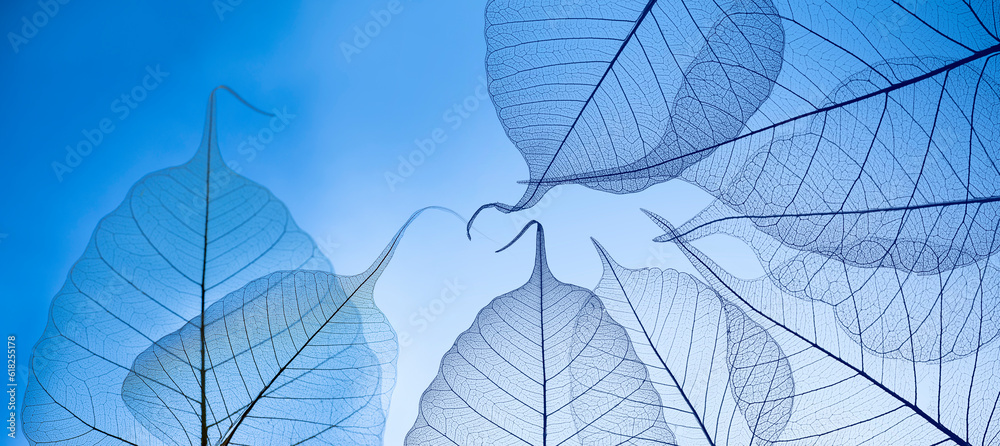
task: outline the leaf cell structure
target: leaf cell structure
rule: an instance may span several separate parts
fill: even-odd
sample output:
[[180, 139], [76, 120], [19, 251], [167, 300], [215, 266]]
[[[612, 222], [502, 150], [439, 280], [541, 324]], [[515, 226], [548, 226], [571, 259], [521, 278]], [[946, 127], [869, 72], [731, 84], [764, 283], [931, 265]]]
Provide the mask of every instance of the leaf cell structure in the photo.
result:
[[539, 224], [536, 240], [536, 257], [532, 276], [523, 287], [498, 297], [481, 310], [470, 328], [460, 335], [442, 360], [439, 373], [421, 398], [418, 418], [406, 438], [406, 445], [456, 444], [461, 445], [555, 445], [626, 444], [630, 445], [675, 444], [674, 435], [666, 425], [659, 397], [650, 380], [645, 365], [639, 360], [625, 331], [605, 310], [601, 300], [589, 290], [560, 282], [549, 271], [546, 260], [543, 232]]
[[705, 148], [717, 146], [738, 136], [750, 118], [770, 95], [781, 69], [785, 37], [780, 15], [770, 0], [743, 0], [720, 2], [656, 0], [549, 2], [533, 0], [492, 0], [486, 7], [487, 70], [489, 91], [506, 132], [529, 166], [526, 194], [514, 205], [495, 203], [483, 206], [509, 213], [533, 206], [553, 186], [570, 183], [619, 194], [636, 192], [674, 177], [711, 152]]
[[[782, 278], [766, 276], [749, 280], [734, 277], [697, 249], [666, 220], [650, 213], [710, 286], [758, 321], [787, 353], [795, 379], [795, 409], [783, 435], [783, 442], [813, 444], [827, 437], [837, 439], [831, 444], [995, 445], [1000, 437], [995, 415], [1000, 395], [1000, 382], [996, 373], [1000, 358], [994, 319], [996, 290], [982, 288], [996, 279], [995, 266], [981, 265], [988, 276], [965, 272], [960, 277], [947, 273], [923, 282], [914, 273], [902, 274], [897, 270], [858, 271], [824, 258], [831, 268], [818, 271], [806, 291], [819, 290], [828, 279], [832, 295], [804, 299], [781, 285]], [[882, 290], [864, 288], [867, 279]], [[769, 250], [785, 246], [772, 240]], [[821, 265], [823, 261], [813, 258], [814, 265]], [[934, 286], [927, 289], [910, 285]], [[849, 286], [862, 287], [850, 292]]]
[[[123, 385], [123, 399], [139, 421], [167, 444], [185, 445], [210, 444], [336, 444], [381, 445], [390, 398], [395, 381], [398, 344], [394, 330], [373, 299], [374, 288], [409, 225], [423, 210], [414, 213], [368, 270], [351, 277], [319, 271], [279, 271], [253, 281], [216, 302], [206, 312], [155, 343], [137, 357]], [[204, 351], [204, 364], [198, 359]]]
[[[725, 299], [694, 276], [671, 269], [647, 268], [636, 270], [620, 266], [595, 240], [604, 268], [604, 274], [595, 291], [605, 304], [609, 313], [625, 327], [641, 360], [647, 364], [653, 385], [663, 397], [666, 421], [678, 437], [678, 445], [756, 445], [780, 443], [788, 439], [783, 435], [796, 407], [797, 389], [790, 359], [766, 328], [752, 318], [737, 304]], [[810, 413], [808, 407], [796, 415], [823, 417], [823, 412]], [[823, 440], [836, 442], [840, 440], [835, 435]]]
[[61, 290], [54, 297], [45, 331], [33, 351], [22, 417], [25, 436], [34, 444], [163, 444], [147, 432], [122, 400], [122, 384], [136, 358], [158, 340], [181, 328], [220, 299], [251, 281], [275, 271], [303, 269], [332, 272], [332, 267], [310, 237], [297, 227], [286, 207], [267, 190], [229, 169], [221, 157], [216, 134], [215, 107], [216, 92], [230, 90], [222, 86], [210, 95], [203, 142], [194, 157], [184, 164], [147, 175], [134, 185], [120, 205], [100, 221], [80, 259], [73, 265]]

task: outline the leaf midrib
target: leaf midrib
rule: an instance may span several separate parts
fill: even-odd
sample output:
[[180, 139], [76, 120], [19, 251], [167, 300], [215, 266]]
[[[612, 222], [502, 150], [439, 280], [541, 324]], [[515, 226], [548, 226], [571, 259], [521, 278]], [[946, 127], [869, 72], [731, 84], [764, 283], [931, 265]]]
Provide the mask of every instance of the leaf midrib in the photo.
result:
[[791, 328], [787, 327], [756, 308], [747, 301], [728, 284], [692, 249], [682, 240], [678, 240], [677, 245], [704, 267], [716, 280], [745, 305], [761, 317], [795, 337], [806, 344], [851, 370], [859, 376], [901, 403], [905, 407], [921, 418], [958, 445], [967, 446], [972, 446], [970, 442], [962, 438], [914, 404], [910, 402], [869, 375], [863, 370], [859, 369], [816, 343], [811, 341]]
[[573, 122], [570, 126], [540, 177], [540, 181], [535, 184], [534, 188], [536, 189], [553, 165], [556, 159], [584, 113], [603, 84], [608, 75], [612, 72], [619, 58], [624, 51], [639, 28], [651, 11], [657, 0], [650, 0], [646, 5], [634, 23], [633, 27], [623, 40], [618, 50], [613, 58], [609, 61], [608, 66], [602, 76], [595, 84], [593, 89], [581, 108]]
[[200, 400], [201, 422], [201, 446], [208, 446], [208, 428], [206, 399], [207, 394], [205, 358], [206, 354], [205, 321], [206, 300], [205, 298], [206, 292], [207, 252], [209, 240], [208, 232], [209, 224], [211, 177], [211, 160], [213, 145], [215, 125], [215, 92], [213, 91], [211, 96], [209, 110], [209, 122], [206, 163], [205, 198], [205, 216], [203, 234], [203, 255], [200, 285], [201, 291], [201, 309], [199, 319], [200, 343], [200, 386], [201, 396]]
[[651, 339], [650, 335], [638, 314], [614, 267], [609, 267], [616, 281], [623, 293], [628, 304], [648, 343], [662, 365], [664, 369], [668, 374], [681, 395], [685, 402], [691, 410], [692, 415], [695, 419], [710, 445], [715, 446], [715, 442], [707, 430], [701, 416], [688, 397], [686, 392], [681, 385], [661, 355], [658, 349]]
[[[228, 446], [235, 433], [252, 410], [257, 402], [263, 399], [265, 393], [271, 387], [287, 368], [306, 348], [311, 342], [336, 316], [339, 312], [350, 300], [358, 291], [362, 289], [371, 278], [379, 274], [379, 268], [388, 260], [389, 256], [384, 256], [378, 263], [376, 267], [371, 269], [371, 273], [350, 293], [331, 315], [302, 345], [295, 353], [274, 375], [270, 381], [265, 385], [254, 399], [249, 404], [237, 420], [229, 429], [225, 439], [219, 446]], [[389, 248], [389, 252], [394, 249], [399, 240], [398, 235], [392, 242]], [[208, 441], [206, 437], [203, 441]], [[204, 385], [202, 388], [204, 394]]]
[[805, 118], [834, 110], [884, 94], [888, 94], [911, 85], [950, 71], [980, 59], [1000, 52], [1000, 43], [991, 47], [974, 53], [964, 58], [923, 74], [858, 97], [842, 102], [819, 108], [752, 131], [703, 148], [692, 151], [652, 164], [642, 167], [624, 170], [617, 170], [612, 173], [602, 173], [575, 175], [549, 179], [545, 179], [544, 175], [538, 180], [531, 180], [524, 182], [536, 188], [542, 184], [556, 185], [571, 182], [576, 182], [614, 177], [647, 171], [685, 158], [714, 150], [725, 145], [733, 143]]
[[[542, 446], [545, 446], [547, 439], [547, 423], [548, 419], [547, 406], [547, 380], [546, 369], [545, 346], [545, 334], [544, 325], [545, 327], [544, 312], [545, 303], [544, 294], [544, 274], [538, 274], [539, 278], [539, 307], [540, 313], [539, 317], [540, 323], [540, 345], [541, 355], [542, 377], [542, 400], [543, 404], [542, 413], [542, 426], [543, 430], [542, 435]], [[540, 268], [546, 267], [543, 263]], [[541, 233], [541, 228], [538, 232]]]

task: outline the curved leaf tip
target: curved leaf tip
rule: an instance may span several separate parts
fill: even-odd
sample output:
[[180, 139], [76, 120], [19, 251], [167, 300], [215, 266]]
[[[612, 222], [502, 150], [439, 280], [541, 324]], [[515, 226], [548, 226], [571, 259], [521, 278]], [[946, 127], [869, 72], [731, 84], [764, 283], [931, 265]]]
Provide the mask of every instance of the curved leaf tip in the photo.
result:
[[[486, 10], [487, 71], [490, 95], [509, 139], [521, 153], [529, 169], [528, 187], [513, 210], [531, 208], [548, 190], [559, 184], [578, 184], [596, 190], [618, 194], [633, 193], [674, 178], [719, 147], [739, 137], [743, 128], [771, 95], [784, 62], [785, 32], [779, 12], [771, 0], [759, 0], [697, 4], [652, 0], [582, 1], [553, 15], [550, 6], [537, 5], [525, 0], [488, 2]], [[683, 13], [681, 9], [696, 9], [697, 14]]]
[[215, 87], [210, 94], [210, 107], [214, 107], [216, 93], [221, 90], [229, 93], [244, 105], [253, 111], [269, 117], [274, 117], [274, 114], [263, 110], [251, 104], [231, 88], [225, 85], [220, 85]]
[[[215, 92], [233, 90], [221, 86], [210, 95], [205, 138], [196, 154], [187, 163], [150, 173], [134, 184], [119, 206], [105, 216], [96, 227], [84, 252], [70, 270], [62, 289], [54, 296], [44, 334], [34, 348], [22, 412], [24, 434], [29, 442], [52, 444], [163, 444], [156, 434], [144, 428], [122, 397], [123, 383], [136, 358], [157, 341], [200, 317], [204, 310], [254, 279], [282, 270], [334, 270], [312, 239], [297, 226], [287, 208], [265, 188], [226, 168], [217, 153], [214, 129]], [[200, 427], [202, 410], [197, 406], [191, 428]], [[197, 365], [195, 375], [185, 374], [185, 379], [195, 378], [203, 369]]]
[[373, 284], [384, 270], [393, 255], [402, 236], [417, 217], [426, 211], [431, 210], [439, 210], [454, 216], [464, 223], [464, 218], [456, 212], [448, 208], [439, 206], [429, 206], [418, 210], [413, 213], [396, 233], [382, 252], [368, 268], [362, 273], [352, 277], [352, 279], [359, 279], [363, 282], [358, 286], [368, 283]]
[[532, 220], [525, 225], [522, 229], [514, 238], [514, 239], [504, 246], [496, 251], [494, 252], [498, 253], [504, 251], [518, 241], [527, 231], [532, 225], [536, 225], [538, 229], [537, 232], [537, 240], [539, 249], [544, 249], [544, 233], [542, 225], [536, 220]]
[[242, 104], [254, 112], [270, 117], [274, 117], [274, 114], [263, 110], [251, 104], [234, 90], [226, 85], [220, 85], [212, 89], [209, 98], [206, 113], [205, 129], [202, 143], [198, 152], [194, 158], [200, 157], [203, 152], [207, 152], [208, 162], [211, 162], [213, 157], [222, 160], [218, 145], [216, 133], [216, 103], [217, 93], [221, 91], [229, 93]]
[[545, 263], [543, 228], [539, 222], [531, 221], [503, 251], [518, 240], [532, 226], [537, 226], [537, 253], [535, 271], [523, 286], [499, 296], [482, 309], [469, 329], [462, 333], [442, 359], [437, 376], [421, 397], [418, 418], [404, 440], [406, 445], [449, 444], [457, 445], [502, 444], [586, 444], [675, 445], [674, 435], [664, 418], [664, 404], [655, 388], [645, 364], [638, 358], [627, 333], [606, 311], [601, 300], [591, 290], [560, 282], [549, 273]]
[[[298, 440], [331, 444], [380, 444], [391, 391], [395, 383], [395, 359], [398, 348], [395, 333], [373, 301], [374, 285], [386, 267], [407, 227], [422, 213], [433, 208], [463, 218], [449, 209], [433, 206], [414, 211], [373, 264], [364, 273], [345, 277], [326, 272], [298, 270], [273, 273], [255, 280], [210, 306], [181, 329], [161, 338], [135, 359], [122, 390], [123, 398], [138, 421], [167, 443], [210, 439], [212, 444], [246, 444], [247, 435], [261, 435], [263, 425], [281, 424], [283, 430], [273, 431], [261, 442], [272, 444], [290, 433]], [[280, 416], [273, 411], [275, 400], [292, 406], [309, 404], [313, 410], [296, 411], [293, 416]], [[192, 359], [207, 351], [208, 368]], [[266, 330], [259, 330], [247, 321], [267, 320]], [[202, 409], [186, 410], [201, 393]], [[202, 370], [211, 370], [199, 379], [190, 379]], [[261, 357], [275, 357], [274, 361], [260, 362]], [[202, 423], [201, 433], [192, 429]], [[254, 378], [251, 369], [261, 376]]]
[[508, 214], [517, 211], [510, 206], [499, 203], [490, 203], [483, 205], [477, 209], [468, 221], [466, 226], [467, 234], [467, 238], [471, 241], [471, 231], [473, 224], [475, 220], [482, 211], [488, 209], [494, 209], [498, 210], [503, 213]]
[[536, 254], [535, 267], [533, 276], [550, 276], [551, 274], [547, 264], [547, 259], [545, 250], [544, 233], [542, 225], [537, 220], [532, 220], [524, 226], [517, 236], [513, 240], [495, 252], [499, 253], [507, 249], [520, 239], [528, 230], [532, 225], [537, 226], [536, 243]]

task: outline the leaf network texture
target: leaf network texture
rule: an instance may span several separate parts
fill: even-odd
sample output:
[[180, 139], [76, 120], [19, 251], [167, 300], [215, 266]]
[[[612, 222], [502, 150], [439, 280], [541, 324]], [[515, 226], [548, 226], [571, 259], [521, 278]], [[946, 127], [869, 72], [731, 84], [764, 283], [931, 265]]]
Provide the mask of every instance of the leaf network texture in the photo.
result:
[[[370, 288], [387, 261], [399, 235], [366, 275], [337, 277], [310, 237], [298, 228], [285, 207], [268, 190], [236, 174], [223, 162], [217, 143], [215, 117], [216, 91], [231, 91], [221, 86], [210, 95], [204, 140], [193, 159], [182, 165], [150, 174], [134, 185], [121, 205], [101, 220], [81, 258], [76, 262], [52, 304], [47, 327], [33, 351], [22, 425], [31, 444], [209, 444], [247, 444], [252, 436], [308, 439], [310, 434], [319, 441], [333, 434], [300, 427], [324, 415], [334, 419], [339, 415], [302, 409], [302, 397], [321, 396], [309, 405], [341, 403], [344, 435], [380, 437], [387, 400], [394, 378], [395, 336], [371, 301]], [[240, 333], [224, 331], [239, 319], [246, 323]], [[289, 406], [299, 403], [297, 412], [273, 406], [277, 398]], [[351, 387], [320, 389], [350, 378]], [[256, 392], [257, 398], [241, 397], [244, 390]], [[318, 324], [324, 317], [336, 319], [333, 324]], [[357, 370], [336, 371], [344, 363]], [[283, 361], [287, 366], [276, 370], [272, 364]], [[246, 360], [259, 360], [251, 370]]]
[[[532, 276], [524, 286], [498, 297], [481, 310], [470, 328], [461, 334], [442, 360], [439, 373], [421, 398], [418, 418], [405, 440], [406, 445], [597, 445], [675, 445], [674, 436], [665, 423], [660, 398], [649, 379], [646, 367], [637, 357], [626, 332], [605, 310], [601, 300], [589, 290], [560, 282], [551, 275], [546, 262], [543, 232], [539, 224], [536, 240], [536, 257]], [[529, 223], [518, 237], [536, 223]]]
[[[640, 359], [649, 367], [651, 379], [664, 400], [667, 422], [678, 437], [677, 442], [684, 445], [760, 445], [787, 441], [784, 432], [787, 424], [813, 426], [835, 413], [820, 410], [795, 412], [796, 418], [792, 420], [797, 387], [788, 358], [766, 329], [752, 319], [737, 305], [725, 299], [693, 276], [673, 270], [648, 269], [634, 270], [622, 267], [595, 241], [604, 266], [604, 274], [595, 291], [607, 306], [608, 312], [626, 328]], [[852, 432], [840, 431], [832, 444], [848, 444], [844, 437]]]
[[[663, 271], [621, 274], [661, 276], [652, 283], [623, 283], [609, 300], [658, 310], [612, 311], [635, 334], [637, 348], [669, 405], [690, 412], [682, 423], [667, 419], [681, 437], [735, 445], [754, 441], [835, 444], [1000, 444], [997, 321], [1000, 211], [1000, 86], [998, 76], [1000, 2], [939, 0], [878, 4], [848, 0], [759, 1], [654, 0], [634, 2], [583, 0], [570, 5], [528, 0], [493, 0], [487, 5], [487, 66], [490, 92], [508, 135], [530, 167], [526, 193], [514, 206], [497, 203], [482, 206], [511, 213], [532, 206], [552, 186], [571, 183], [614, 193], [631, 193], [675, 177], [693, 183], [718, 198], [711, 206], [678, 229], [654, 216], [667, 233], [656, 240], [676, 242], [715, 292], [690, 284], [693, 279]], [[766, 356], [785, 357], [789, 377], [775, 364], [776, 382], [768, 383], [792, 408], [740, 398], [741, 390], [688, 384], [689, 366], [713, 369], [719, 358], [690, 356], [671, 364], [675, 349], [661, 337], [677, 337], [659, 310], [677, 303], [682, 316], [705, 313], [691, 325], [691, 342], [713, 335], [715, 353], [738, 332]], [[767, 276], [756, 280], [735, 279], [690, 245], [693, 240], [724, 233], [745, 240], [761, 259]], [[717, 417], [741, 410], [751, 431]], [[648, 286], [681, 287], [684, 291], [645, 294]], [[698, 427], [702, 435], [687, 435], [679, 426]], [[728, 368], [743, 361], [729, 355]]]
[[[757, 251], [774, 284], [790, 295], [836, 306], [838, 320], [861, 345], [878, 353], [920, 361], [948, 360], [972, 354], [998, 336], [995, 318], [978, 309], [995, 307], [1000, 218], [1000, 171], [997, 166], [1000, 99], [995, 54], [977, 55], [949, 64], [934, 58], [895, 59], [846, 77], [826, 101], [833, 105], [858, 96], [869, 98], [818, 113], [792, 125], [774, 129], [747, 151], [734, 145], [721, 149], [683, 175], [720, 199], [677, 231], [689, 241], [722, 232], [743, 239]], [[903, 79], [914, 79], [927, 77], [904, 85]], [[656, 239], [669, 242], [675, 234]]]
[[[526, 0], [494, 0], [487, 5], [488, 87], [506, 131], [529, 164], [528, 190], [516, 205], [486, 204], [507, 213], [533, 206], [548, 189], [568, 182], [615, 193], [631, 193], [678, 176], [711, 192], [742, 214], [758, 216], [810, 214], [813, 218], [763, 219], [771, 234], [796, 233], [791, 243], [859, 262], [891, 261], [917, 269], [966, 262], [995, 246], [968, 253], [954, 247], [933, 246], [920, 255], [921, 243], [904, 240], [894, 247], [883, 240], [891, 230], [879, 226], [880, 221], [897, 222], [905, 211], [919, 210], [915, 225], [934, 219], [961, 220], [966, 211], [991, 204], [984, 220], [984, 229], [995, 216], [996, 186], [997, 95], [998, 5], [991, 1], [928, 0], [911, 9], [899, 2], [878, 6], [852, 1], [803, 0], [797, 2], [662, 0], [620, 2], [585, 0], [566, 6]], [[829, 246], [839, 225], [846, 226], [847, 237], [862, 240], [839, 248]], [[942, 229], [939, 234], [946, 246], [955, 232], [978, 229]], [[868, 253], [867, 230], [882, 245]], [[879, 248], [892, 253], [880, 257]]]
[[307, 269], [333, 271], [309, 236], [298, 229], [284, 205], [267, 190], [230, 170], [221, 158], [215, 133], [215, 91], [209, 102], [205, 135], [198, 151], [188, 163], [147, 175], [132, 188], [121, 205], [100, 221], [82, 257], [74, 264], [62, 289], [53, 299], [47, 327], [34, 350], [23, 415], [25, 435], [35, 444], [159, 444], [136, 420], [121, 396], [122, 384], [135, 359], [154, 342], [181, 327], [213, 303], [252, 280], [277, 270]]
[[[996, 409], [1000, 394], [1000, 350], [994, 340], [996, 289], [984, 289], [970, 277], [954, 277], [952, 273], [925, 278], [911, 273], [846, 268], [842, 263], [816, 273], [799, 293], [790, 292], [781, 285], [782, 278], [772, 275], [745, 281], [729, 274], [698, 250], [663, 218], [650, 214], [714, 288], [754, 315], [789, 354], [798, 393], [809, 393], [809, 401], [797, 396], [793, 421], [786, 430], [787, 442], [814, 443], [818, 437], [845, 435], [829, 444], [897, 444], [920, 445], [994, 445], [1000, 441], [1000, 427], [996, 422]], [[832, 415], [814, 423], [793, 423], [800, 411], [807, 413], [830, 411]], [[809, 253], [802, 259], [813, 266], [835, 263], [828, 258]], [[993, 277], [978, 276], [978, 281], [996, 281], [996, 270], [985, 272]], [[883, 275], [894, 275], [898, 282], [891, 285]], [[770, 249], [787, 249], [775, 241]], [[810, 296], [810, 292], [819, 290], [829, 294]], [[948, 283], [953, 278], [959, 281], [953, 286]], [[862, 287], [853, 292], [851, 286]]]
[[[359, 303], [358, 296], [348, 296], [338, 277], [320, 271], [278, 272], [252, 282], [212, 305], [207, 311], [205, 325], [208, 377], [206, 383], [209, 444], [356, 444], [377, 445], [384, 422], [382, 395], [388, 396], [395, 374], [394, 365], [397, 346], [391, 328], [380, 311], [370, 302]], [[123, 398], [138, 420], [167, 444], [198, 445], [201, 439], [200, 323], [197, 318], [161, 340], [139, 355], [123, 384]]]
[[672, 178], [709, 153], [700, 150], [733, 139], [768, 97], [781, 67], [784, 36], [780, 18], [770, 0], [699, 2], [696, 9], [679, 0], [582, 1], [569, 6], [528, 0], [491, 0], [486, 9], [487, 67], [489, 90], [507, 134], [524, 156], [529, 168], [528, 190], [516, 205], [486, 204], [507, 213], [533, 206], [547, 190], [561, 183], [575, 183], [613, 193], [631, 193]]
[[[197, 445], [201, 439], [201, 412], [198, 406], [204, 394], [208, 416], [207, 431], [209, 444], [335, 444], [382, 445], [382, 435], [396, 372], [395, 364], [398, 348], [395, 332], [373, 300], [375, 283], [388, 264], [407, 226], [424, 210], [419, 211], [410, 218], [367, 271], [350, 277], [319, 271], [291, 271], [274, 273], [253, 281], [207, 308], [203, 324], [200, 317], [161, 339], [137, 357], [123, 385], [123, 398], [138, 420], [167, 443]], [[203, 348], [206, 353], [206, 381], [199, 380], [201, 365], [198, 358]]]

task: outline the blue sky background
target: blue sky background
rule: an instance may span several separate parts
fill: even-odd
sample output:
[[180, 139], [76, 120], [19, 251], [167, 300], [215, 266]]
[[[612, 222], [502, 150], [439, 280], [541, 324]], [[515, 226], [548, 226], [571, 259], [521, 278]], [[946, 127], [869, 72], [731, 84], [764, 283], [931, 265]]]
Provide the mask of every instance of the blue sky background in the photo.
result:
[[[449, 206], [467, 217], [486, 201], [514, 202], [522, 195], [528, 168], [504, 134], [491, 102], [481, 100], [484, 69], [483, 9], [487, 0], [434, 2], [401, 0], [401, 10], [348, 61], [341, 48], [372, 20], [371, 11], [386, 10], [389, 0], [269, 2], [244, 1], [219, 16], [211, 1], [133, 2], [86, 2], [70, 0], [16, 51], [6, 38], [0, 47], [4, 133], [0, 171], [0, 290], [3, 331], [18, 337], [20, 403], [30, 350], [44, 327], [50, 302], [87, 243], [99, 219], [113, 209], [142, 175], [187, 161], [200, 143], [207, 97], [214, 85], [227, 84], [261, 109], [286, 108], [296, 118], [254, 157], [236, 148], [269, 123], [226, 96], [219, 100], [220, 144], [224, 158], [284, 201], [300, 226], [313, 236], [341, 274], [363, 271], [412, 211], [427, 205]], [[436, 373], [441, 357], [487, 302], [527, 281], [534, 257], [530, 237], [502, 254], [493, 254], [533, 217], [545, 224], [551, 269], [563, 281], [593, 288], [600, 276], [600, 262], [588, 238], [594, 235], [625, 267], [670, 266], [691, 271], [672, 246], [650, 242], [660, 232], [638, 209], [644, 206], [680, 223], [708, 203], [707, 195], [684, 183], [670, 182], [631, 196], [615, 196], [568, 185], [553, 191], [537, 208], [516, 215], [482, 214], [472, 241], [466, 241], [463, 223], [443, 214], [428, 213], [414, 224], [376, 290], [376, 300], [403, 339], [386, 444], [399, 444], [415, 419], [419, 397]], [[760, 272], [746, 248], [717, 236], [697, 244], [731, 272], [746, 278]], [[105, 118], [115, 127], [80, 165], [58, 178], [50, 164], [65, 160], [67, 145], [78, 143]], [[170, 73], [123, 120], [115, 101], [141, 84], [148, 68]], [[20, 1], [0, 5], [0, 31], [21, 33], [23, 22], [42, 10], [38, 2]], [[447, 139], [410, 170], [399, 162], [416, 151], [415, 141], [430, 138], [437, 128]], [[389, 186], [386, 172], [398, 174], [405, 181]], [[18, 439], [10, 444], [27, 444], [19, 430]]]

